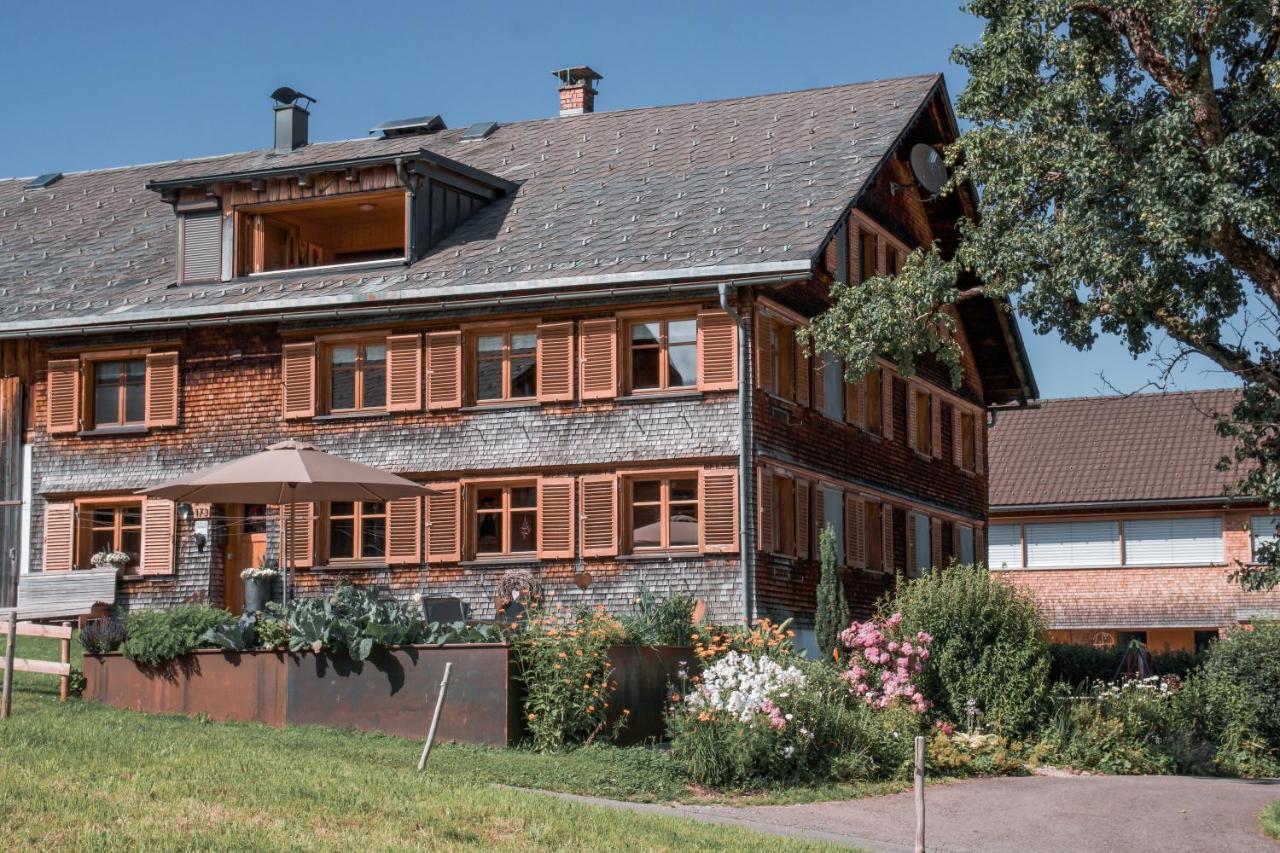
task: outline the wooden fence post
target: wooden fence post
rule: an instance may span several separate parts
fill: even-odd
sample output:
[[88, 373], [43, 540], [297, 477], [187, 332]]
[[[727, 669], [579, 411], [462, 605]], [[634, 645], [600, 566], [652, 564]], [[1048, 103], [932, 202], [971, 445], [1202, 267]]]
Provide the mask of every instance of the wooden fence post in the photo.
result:
[[916, 818], [914, 849], [916, 853], [925, 853], [925, 813], [924, 790], [925, 758], [925, 740], [923, 736], [916, 736], [915, 740], [914, 761], [914, 794]]
[[16, 645], [17, 623], [16, 611], [10, 611], [8, 618], [6, 634], [7, 641], [5, 653], [5, 666], [3, 674], [3, 680], [2, 695], [0, 695], [0, 720], [6, 719], [11, 715], [12, 683]]
[[444, 702], [451, 671], [452, 662], [446, 662], [442, 680], [440, 684], [436, 704], [425, 743], [418, 764], [418, 771], [421, 772], [425, 767], [437, 730], [441, 710]]
[[[65, 702], [69, 696], [70, 676], [70, 635], [60, 640], [60, 659], [61, 663], [66, 664], [69, 673], [60, 677], [60, 702]], [[64, 621], [61, 626], [70, 630], [72, 622]]]

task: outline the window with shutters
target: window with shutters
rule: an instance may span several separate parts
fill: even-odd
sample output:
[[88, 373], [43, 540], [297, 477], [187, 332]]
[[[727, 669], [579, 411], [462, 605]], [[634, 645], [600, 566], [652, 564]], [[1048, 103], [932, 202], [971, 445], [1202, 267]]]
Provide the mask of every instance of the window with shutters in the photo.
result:
[[877, 257], [877, 237], [875, 233], [864, 230], [859, 230], [859, 282], [863, 282], [875, 276], [878, 268]]
[[699, 478], [696, 471], [655, 477], [639, 476], [626, 478], [626, 497], [628, 512], [626, 538], [631, 552], [695, 549], [699, 546]]
[[331, 414], [385, 411], [387, 399], [387, 350], [385, 338], [368, 342], [340, 342], [327, 344], [324, 348], [322, 383], [324, 391], [322, 406]]
[[279, 271], [405, 260], [406, 255], [405, 192], [348, 194], [333, 198], [238, 206], [235, 213], [235, 275], [254, 275]]
[[141, 562], [143, 519], [143, 500], [133, 500], [111, 504], [85, 503], [79, 507], [80, 531], [77, 565], [84, 567], [91, 566], [93, 554], [117, 551], [127, 554], [130, 559], [125, 566], [126, 570], [137, 570]]
[[1224, 552], [1222, 532], [1222, 518], [1218, 516], [1140, 519], [1127, 519], [1122, 522], [1124, 564], [1136, 566], [1186, 565], [1211, 565], [1224, 563]]
[[360, 502], [331, 502], [323, 511], [324, 526], [328, 560], [332, 565], [347, 562], [385, 562], [387, 555], [387, 504], [383, 502], [364, 501]]
[[538, 365], [538, 334], [534, 328], [479, 334], [473, 334], [471, 347], [472, 365], [471, 399], [478, 404], [534, 399], [538, 393], [537, 383]]
[[771, 478], [769, 498], [771, 505], [771, 517], [773, 522], [772, 541], [774, 554], [795, 555], [795, 514], [794, 483], [792, 478], [774, 474]]
[[794, 327], [790, 324], [775, 318], [765, 317], [761, 320], [766, 324], [769, 359], [765, 367], [768, 372], [765, 378], [768, 383], [766, 387], [776, 395], [788, 400], [795, 400], [795, 344]]
[[874, 435], [883, 435], [883, 411], [882, 398], [883, 392], [881, 370], [872, 370], [865, 378], [866, 391], [865, 428]]
[[698, 357], [698, 323], [696, 317], [647, 320], [632, 320], [627, 323], [626, 373], [628, 390], [633, 393], [683, 389], [696, 386], [698, 381], [697, 371]]
[[145, 395], [146, 379], [146, 359], [134, 359], [93, 361], [89, 373], [89, 429], [95, 429], [144, 424], [146, 419]]
[[1012, 523], [991, 524], [988, 529], [988, 547], [987, 562], [991, 568], [1022, 568], [1023, 562], [1022, 528], [1020, 524]]
[[968, 471], [976, 471], [976, 442], [977, 438], [976, 425], [976, 416], [971, 412], [961, 411], [958, 417], [959, 431], [958, 435], [952, 439], [959, 442], [960, 449], [959, 454], [959, 461], [962, 468]]
[[179, 365], [177, 352], [152, 353], [146, 348], [85, 353], [76, 358], [51, 360], [48, 365], [46, 424], [51, 433], [132, 432], [151, 428], [177, 426], [179, 419]]
[[535, 555], [538, 549], [538, 491], [536, 482], [507, 484], [480, 484], [467, 487], [471, 502], [470, 551], [477, 559], [508, 556]]

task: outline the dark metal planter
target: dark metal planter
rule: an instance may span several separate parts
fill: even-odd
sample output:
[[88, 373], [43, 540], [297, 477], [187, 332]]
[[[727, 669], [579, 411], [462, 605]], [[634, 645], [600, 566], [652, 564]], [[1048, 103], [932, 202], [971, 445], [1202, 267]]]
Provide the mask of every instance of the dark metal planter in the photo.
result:
[[248, 578], [243, 581], [244, 585], [244, 613], [249, 614], [256, 613], [262, 610], [271, 598], [271, 592], [274, 578]]

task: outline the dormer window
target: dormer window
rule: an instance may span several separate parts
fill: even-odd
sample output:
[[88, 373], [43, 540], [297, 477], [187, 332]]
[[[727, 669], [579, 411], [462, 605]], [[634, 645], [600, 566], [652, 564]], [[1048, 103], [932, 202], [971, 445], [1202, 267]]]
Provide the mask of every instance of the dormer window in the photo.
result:
[[243, 275], [382, 261], [404, 260], [406, 256], [406, 196], [402, 191], [348, 195], [331, 199], [309, 199], [286, 202], [247, 205], [236, 208], [236, 274]]

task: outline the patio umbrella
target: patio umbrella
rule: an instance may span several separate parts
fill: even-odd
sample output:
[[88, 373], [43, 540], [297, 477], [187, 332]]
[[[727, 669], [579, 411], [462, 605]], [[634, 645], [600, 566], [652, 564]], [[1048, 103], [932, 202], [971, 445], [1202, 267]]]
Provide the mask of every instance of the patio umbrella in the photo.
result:
[[288, 440], [271, 445], [263, 452], [206, 468], [172, 481], [137, 492], [144, 495], [178, 501], [216, 503], [250, 503], [273, 504], [290, 507], [285, 523], [285, 548], [287, 556], [282, 584], [283, 598], [287, 604], [289, 571], [293, 558], [292, 542], [294, 506], [295, 502], [371, 501], [381, 502], [428, 493], [428, 489], [405, 478], [329, 454], [308, 443]]

